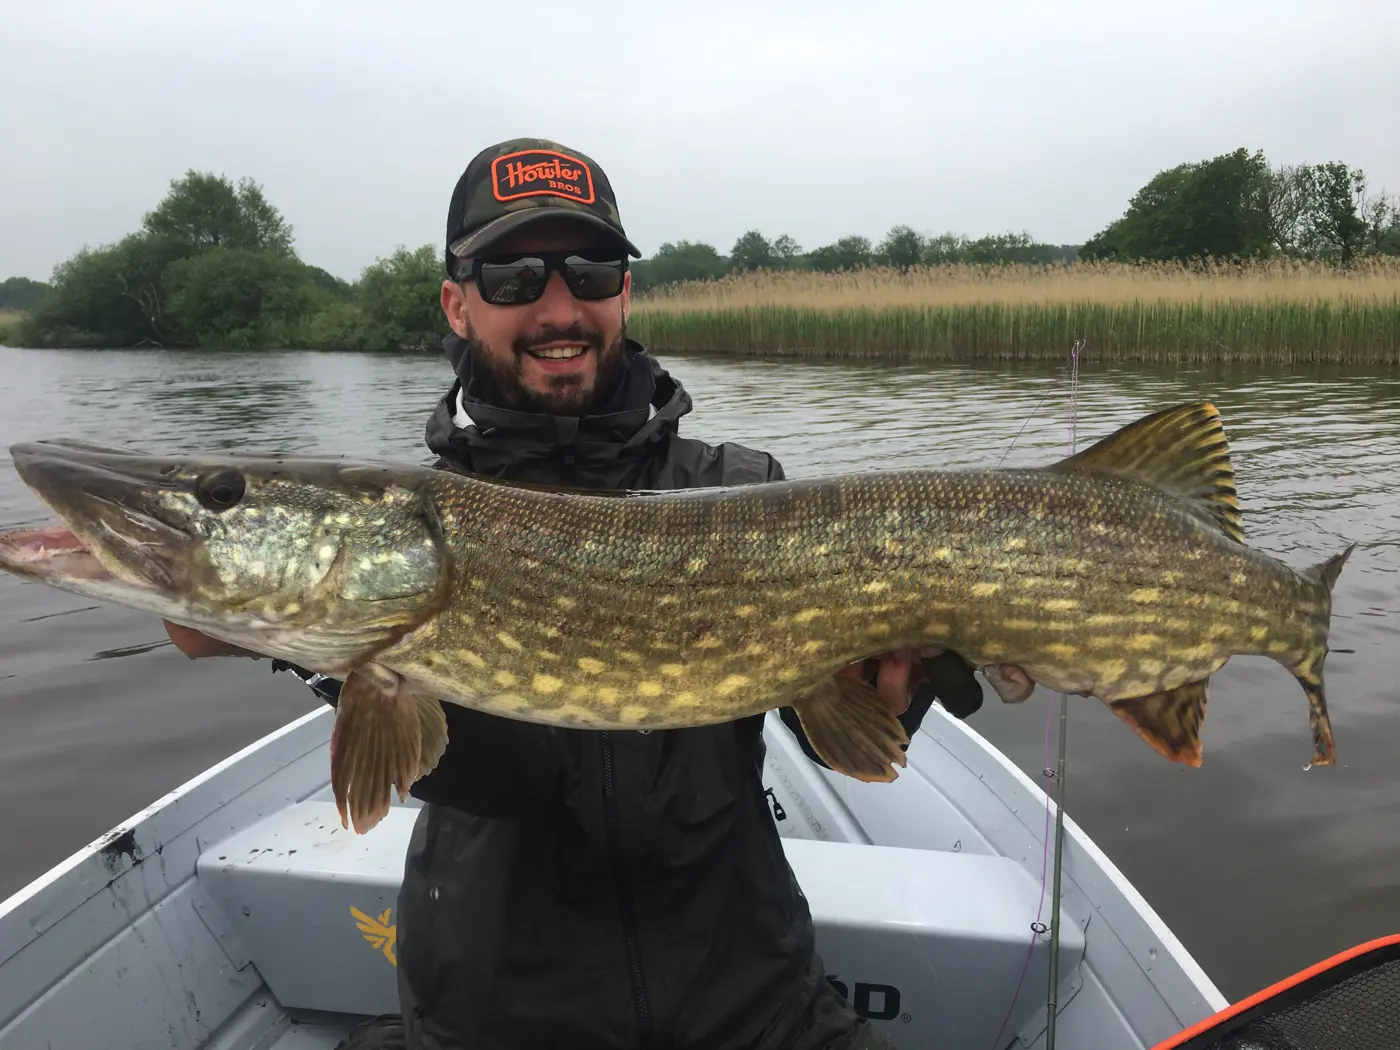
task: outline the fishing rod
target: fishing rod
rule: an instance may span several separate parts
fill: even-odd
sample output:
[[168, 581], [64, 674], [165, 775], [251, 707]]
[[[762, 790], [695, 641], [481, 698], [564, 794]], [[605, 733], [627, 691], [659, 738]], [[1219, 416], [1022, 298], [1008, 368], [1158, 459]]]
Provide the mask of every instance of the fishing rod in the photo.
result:
[[[1059, 751], [1056, 769], [1049, 768], [1050, 733], [1052, 709], [1047, 707], [1043, 775], [1056, 781], [1055, 799], [1056, 813], [1053, 878], [1050, 959], [1047, 998], [1047, 1031], [1046, 1050], [1054, 1050], [1059, 962], [1059, 930], [1062, 862], [1066, 740], [1068, 695], [1059, 692]], [[1050, 848], [1049, 819], [1050, 794], [1047, 790], [1040, 905], [1031, 926], [1032, 934], [1016, 989], [991, 1050], [1001, 1050], [1001, 1041], [1020, 995], [1036, 944], [1048, 928], [1040, 922], [1045, 892], [1045, 854]], [[1070, 391], [1069, 454], [1076, 452], [1076, 418], [1079, 357], [1087, 342], [1079, 338], [1071, 348], [1070, 371], [1071, 387]], [[1055, 379], [1046, 390], [998, 461], [998, 469], [1019, 440], [1029, 422], [1038, 412], [1057, 384]]]
[[[1062, 861], [1063, 850], [1066, 738], [1069, 695], [1062, 692], [1058, 694], [1059, 710], [1058, 759], [1055, 774], [1056, 813], [1050, 931], [1051, 935], [1047, 1000], [1046, 1050], [1054, 1050], [1055, 1044], [1058, 998], [1060, 942]], [[1071, 352], [1069, 447], [1069, 454], [1073, 456], [1076, 450], [1075, 411], [1076, 406], [1079, 356], [1085, 344], [1083, 339], [1076, 341]]]

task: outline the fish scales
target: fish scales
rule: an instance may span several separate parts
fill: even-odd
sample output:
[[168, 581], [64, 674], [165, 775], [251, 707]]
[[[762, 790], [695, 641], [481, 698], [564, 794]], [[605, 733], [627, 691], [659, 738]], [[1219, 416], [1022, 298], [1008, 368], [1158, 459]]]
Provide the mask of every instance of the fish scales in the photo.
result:
[[1245, 544], [1227, 446], [1216, 408], [1202, 401], [1148, 415], [1061, 462], [1034, 469], [953, 471], [887, 470], [731, 488], [624, 494], [553, 490], [417, 467], [248, 455], [159, 458], [65, 441], [14, 446], [18, 473], [63, 518], [67, 529], [0, 534], [0, 567], [62, 588], [144, 609], [233, 643], [344, 679], [332, 737], [330, 778], [343, 819], [366, 831], [440, 756], [447, 734], [439, 700], [540, 724], [594, 728], [666, 728], [710, 724], [793, 706], [815, 751], [833, 768], [863, 780], [892, 780], [908, 737], [868, 684], [836, 673], [861, 659], [896, 650], [946, 646], [993, 680], [1009, 665], [1044, 687], [1097, 697], [1162, 756], [1198, 766], [1208, 679], [1233, 655], [1267, 655], [1291, 671], [1307, 698], [1315, 763], [1335, 761], [1323, 681], [1333, 586], [1352, 548], [1308, 569], [1294, 569]]

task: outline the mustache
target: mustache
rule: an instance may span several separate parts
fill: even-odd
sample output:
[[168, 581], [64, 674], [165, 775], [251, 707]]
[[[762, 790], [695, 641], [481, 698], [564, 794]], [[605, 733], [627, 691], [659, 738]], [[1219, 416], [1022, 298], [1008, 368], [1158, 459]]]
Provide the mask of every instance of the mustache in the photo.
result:
[[578, 323], [567, 327], [548, 326], [529, 336], [522, 336], [513, 341], [512, 347], [517, 355], [526, 353], [553, 342], [562, 341], [579, 342], [596, 351], [601, 351], [603, 344], [602, 331], [586, 329]]

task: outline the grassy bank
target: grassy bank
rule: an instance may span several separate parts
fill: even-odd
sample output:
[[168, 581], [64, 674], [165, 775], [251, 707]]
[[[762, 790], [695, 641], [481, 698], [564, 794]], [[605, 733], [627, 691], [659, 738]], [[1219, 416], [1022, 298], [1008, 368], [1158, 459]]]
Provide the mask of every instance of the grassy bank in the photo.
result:
[[842, 273], [754, 273], [674, 286], [636, 298], [629, 329], [656, 352], [704, 351], [800, 356], [921, 358], [947, 360], [1063, 358], [1077, 338], [1100, 360], [1198, 363], [1210, 361], [1273, 363], [1331, 362], [1400, 364], [1400, 257], [1377, 257], [1349, 270], [1292, 261], [1246, 265], [1144, 266], [1081, 263], [1069, 266], [955, 266]]
[[23, 314], [17, 312], [0, 309], [0, 346], [19, 346], [18, 331], [18, 323]]

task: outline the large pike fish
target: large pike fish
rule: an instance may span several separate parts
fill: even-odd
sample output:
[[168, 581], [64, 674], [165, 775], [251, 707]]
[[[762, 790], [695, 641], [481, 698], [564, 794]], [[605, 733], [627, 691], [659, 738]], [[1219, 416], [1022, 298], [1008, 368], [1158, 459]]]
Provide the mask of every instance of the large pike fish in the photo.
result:
[[0, 534], [0, 568], [70, 591], [148, 611], [213, 636], [344, 680], [331, 741], [331, 777], [341, 817], [365, 832], [439, 760], [447, 735], [439, 699], [503, 716], [559, 726], [630, 729], [696, 726], [794, 706], [815, 751], [834, 768], [862, 780], [893, 780], [906, 735], [864, 682], [834, 673], [850, 663], [894, 649], [945, 645], [984, 670], [1014, 664], [1046, 688], [1098, 697], [1164, 757], [1199, 766], [1208, 679], [1234, 654], [1265, 654], [1287, 667], [1307, 694], [1315, 765], [1335, 761], [1323, 682], [1333, 585], [1351, 549], [1299, 571], [1245, 545], [1226, 439], [1214, 405], [1195, 402], [1146, 416], [1071, 457], [1037, 469], [884, 471], [729, 488], [617, 494], [520, 486], [423, 467], [263, 455], [154, 456], [64, 441], [21, 444], [10, 449], [20, 476], [61, 518], [65, 527]]

